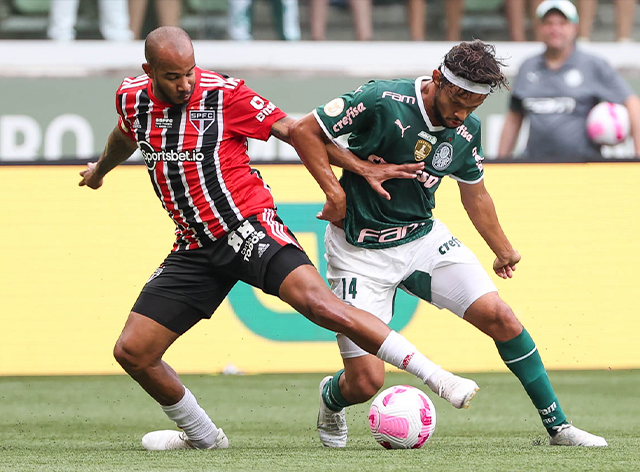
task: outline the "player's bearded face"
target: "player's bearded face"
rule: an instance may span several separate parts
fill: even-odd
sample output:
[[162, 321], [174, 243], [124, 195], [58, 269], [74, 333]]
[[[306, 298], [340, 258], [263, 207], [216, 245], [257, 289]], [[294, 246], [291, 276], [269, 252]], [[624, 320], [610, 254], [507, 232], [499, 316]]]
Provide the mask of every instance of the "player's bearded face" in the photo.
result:
[[438, 87], [434, 98], [433, 107], [433, 111], [438, 125], [448, 128], [456, 128], [460, 126], [471, 112], [484, 102], [486, 95], [483, 95], [464, 91], [456, 86], [448, 85], [444, 87]]
[[195, 62], [192, 56], [181, 61], [172, 61], [168, 63], [162, 63], [154, 69], [153, 77], [154, 94], [162, 101], [175, 105], [182, 105], [188, 103], [194, 90], [196, 81], [195, 68]]

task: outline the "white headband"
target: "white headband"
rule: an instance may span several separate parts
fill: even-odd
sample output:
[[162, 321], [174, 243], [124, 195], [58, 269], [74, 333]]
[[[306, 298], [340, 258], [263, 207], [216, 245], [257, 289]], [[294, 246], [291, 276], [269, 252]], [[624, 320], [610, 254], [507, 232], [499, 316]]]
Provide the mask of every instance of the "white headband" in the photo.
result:
[[491, 91], [491, 86], [487, 84], [479, 84], [463, 78], [456, 75], [452, 72], [443, 64], [441, 66], [441, 71], [446, 79], [452, 84], [457, 86], [467, 91], [479, 94], [488, 95]]

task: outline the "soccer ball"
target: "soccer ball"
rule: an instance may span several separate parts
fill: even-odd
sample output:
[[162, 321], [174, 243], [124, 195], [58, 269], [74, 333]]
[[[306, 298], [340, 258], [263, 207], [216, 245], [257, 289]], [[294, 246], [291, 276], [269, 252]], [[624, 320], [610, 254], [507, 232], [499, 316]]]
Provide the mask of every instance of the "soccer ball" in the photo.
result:
[[372, 403], [369, 413], [369, 425], [372, 433], [377, 442], [387, 449], [416, 449], [422, 447], [433, 434], [436, 424], [436, 413], [434, 405], [425, 393], [414, 387], [403, 385], [398, 385], [389, 388], [379, 393]]
[[595, 143], [601, 145], [615, 145], [625, 141], [629, 134], [630, 130], [630, 125], [628, 112], [625, 106], [618, 104], [607, 102], [601, 102], [591, 109], [587, 117], [587, 132], [591, 140]]

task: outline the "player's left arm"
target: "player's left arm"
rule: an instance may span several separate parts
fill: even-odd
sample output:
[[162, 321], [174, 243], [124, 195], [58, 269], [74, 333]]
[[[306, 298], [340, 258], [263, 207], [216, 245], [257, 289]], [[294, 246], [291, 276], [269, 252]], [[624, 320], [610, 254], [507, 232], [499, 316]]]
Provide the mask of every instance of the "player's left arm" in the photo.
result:
[[630, 126], [630, 133], [633, 139], [635, 157], [640, 156], [640, 99], [638, 95], [632, 94], [625, 100], [624, 104], [628, 111]]
[[471, 184], [459, 181], [458, 183], [462, 202], [465, 209], [475, 227], [497, 257], [492, 266], [495, 272], [499, 277], [504, 279], [512, 277], [516, 264], [520, 261], [521, 257], [511, 244], [503, 231], [499, 222], [493, 201], [481, 179], [479, 182]]

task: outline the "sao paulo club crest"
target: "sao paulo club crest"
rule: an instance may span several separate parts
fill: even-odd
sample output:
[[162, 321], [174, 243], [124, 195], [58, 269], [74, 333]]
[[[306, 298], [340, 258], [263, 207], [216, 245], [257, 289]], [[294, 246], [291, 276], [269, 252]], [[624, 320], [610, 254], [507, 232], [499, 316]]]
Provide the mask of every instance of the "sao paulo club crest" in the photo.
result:
[[210, 110], [189, 110], [189, 120], [195, 128], [201, 134], [206, 132], [209, 127], [214, 123], [216, 115], [216, 111]]

